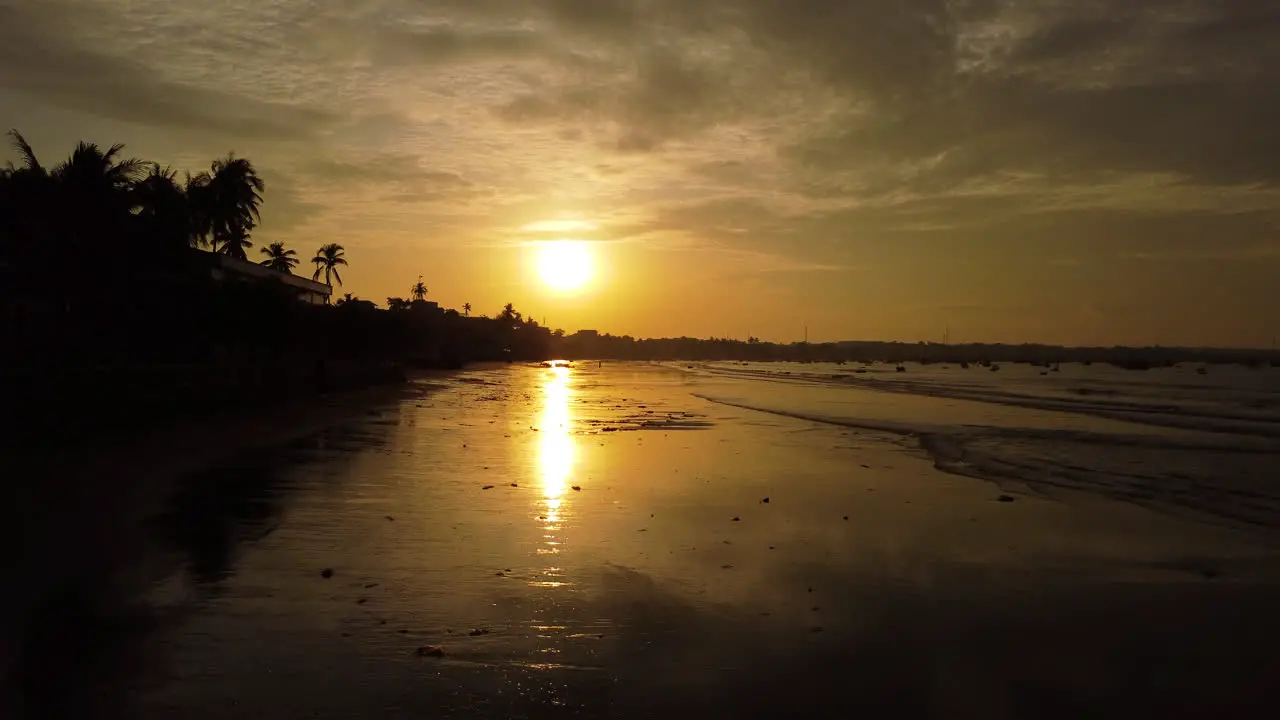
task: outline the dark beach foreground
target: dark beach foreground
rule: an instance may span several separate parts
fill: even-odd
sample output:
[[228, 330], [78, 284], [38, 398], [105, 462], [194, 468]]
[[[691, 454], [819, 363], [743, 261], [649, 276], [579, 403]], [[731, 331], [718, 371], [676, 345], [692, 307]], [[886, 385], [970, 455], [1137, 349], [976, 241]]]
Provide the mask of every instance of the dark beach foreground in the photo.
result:
[[[340, 404], [298, 426], [268, 415], [219, 435], [210, 427], [142, 441], [97, 471], [104, 477], [137, 473], [128, 493], [116, 483], [62, 504], [56, 479], [40, 499], [45, 515], [27, 519], [23, 579], [25, 626], [5, 634], [10, 669], [3, 717], [205, 718], [786, 716], [1010, 717], [1257, 716], [1277, 699], [1280, 584], [1279, 540], [1264, 531], [1209, 524], [1087, 495], [1054, 496], [942, 473], [905, 440], [714, 404], [691, 395], [734, 380], [699, 378], [651, 366], [580, 365], [568, 371], [516, 366], [466, 372], [454, 377]], [[71, 479], [71, 470], [49, 465], [22, 471]]]

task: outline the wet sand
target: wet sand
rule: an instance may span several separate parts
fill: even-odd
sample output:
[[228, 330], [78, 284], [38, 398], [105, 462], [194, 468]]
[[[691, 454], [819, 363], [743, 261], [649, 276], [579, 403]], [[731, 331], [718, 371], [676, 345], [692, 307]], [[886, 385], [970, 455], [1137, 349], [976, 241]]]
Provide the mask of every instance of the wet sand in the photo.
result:
[[709, 403], [694, 396], [716, 382], [653, 366], [581, 366], [567, 372], [517, 366], [464, 373], [444, 390], [393, 397], [305, 437], [225, 457], [176, 483], [181, 490], [137, 529], [136, 553], [82, 582], [78, 596], [49, 604], [27, 653], [26, 694], [16, 707], [31, 716], [235, 718], [398, 717], [798, 716], [836, 713], [966, 717], [1082, 717], [1209, 713], [1250, 716], [1276, 698], [1280, 541], [1259, 531], [1210, 525], [1088, 495], [1044, 495], [941, 472], [905, 440]]

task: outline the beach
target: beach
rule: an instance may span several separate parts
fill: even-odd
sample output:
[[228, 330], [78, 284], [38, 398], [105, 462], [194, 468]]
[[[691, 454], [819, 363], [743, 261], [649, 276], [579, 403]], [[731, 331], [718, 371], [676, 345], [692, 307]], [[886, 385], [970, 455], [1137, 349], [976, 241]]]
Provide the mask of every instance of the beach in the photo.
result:
[[[1183, 422], [1139, 422], [1143, 407], [1049, 407], [1016, 402], [1016, 382], [996, 402], [961, 383], [935, 382], [924, 391], [856, 386], [834, 368], [579, 362], [568, 368], [509, 365], [443, 375], [327, 418], [305, 433], [166, 471], [175, 490], [137, 521], [129, 551], [98, 570], [89, 599], [53, 607], [26, 644], [28, 690], [17, 706], [27, 715], [197, 718], [778, 716], [869, 713], [913, 717], [1081, 717], [1207, 714], [1250, 716], [1277, 698], [1280, 585], [1280, 538], [1258, 468], [1273, 465], [1268, 416], [1220, 419], [1262, 431], [1189, 437]], [[1132, 493], [1159, 482], [1099, 489], [1129, 457], [1151, 466], [1199, 452], [1185, 483], [1198, 494]], [[1098, 433], [1124, 438], [1087, 462], [1078, 450]], [[1044, 471], [1063, 455], [1078, 460], [1070, 473]], [[1235, 494], [1213, 496], [1216, 467]], [[1081, 370], [1071, 386], [1097, 387]], [[1214, 451], [1243, 461], [1215, 466]]]

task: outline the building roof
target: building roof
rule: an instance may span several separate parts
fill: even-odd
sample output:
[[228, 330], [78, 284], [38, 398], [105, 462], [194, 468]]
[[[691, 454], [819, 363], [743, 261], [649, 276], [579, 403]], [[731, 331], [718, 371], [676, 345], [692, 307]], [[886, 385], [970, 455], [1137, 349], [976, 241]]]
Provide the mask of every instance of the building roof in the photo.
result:
[[277, 280], [302, 290], [327, 296], [332, 295], [332, 287], [323, 283], [301, 276], [279, 272], [249, 261], [236, 259], [226, 255], [209, 253], [215, 258], [216, 266], [230, 273], [262, 279]]

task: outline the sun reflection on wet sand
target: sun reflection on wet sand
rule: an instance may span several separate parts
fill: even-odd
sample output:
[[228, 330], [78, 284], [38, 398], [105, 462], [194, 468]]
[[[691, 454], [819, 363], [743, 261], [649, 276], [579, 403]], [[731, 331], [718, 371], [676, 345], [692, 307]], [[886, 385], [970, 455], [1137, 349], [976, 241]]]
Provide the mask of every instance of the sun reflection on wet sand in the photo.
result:
[[[575, 462], [576, 450], [571, 430], [572, 418], [571, 370], [566, 367], [554, 367], [549, 369], [544, 385], [543, 407], [538, 419], [539, 439], [537, 450], [538, 475], [543, 495], [539, 518], [542, 523], [543, 542], [536, 552], [540, 555], [554, 555], [559, 554], [562, 542], [559, 533], [566, 518], [565, 502]], [[549, 567], [531, 584], [540, 587], [559, 587], [565, 585], [559, 567]]]

